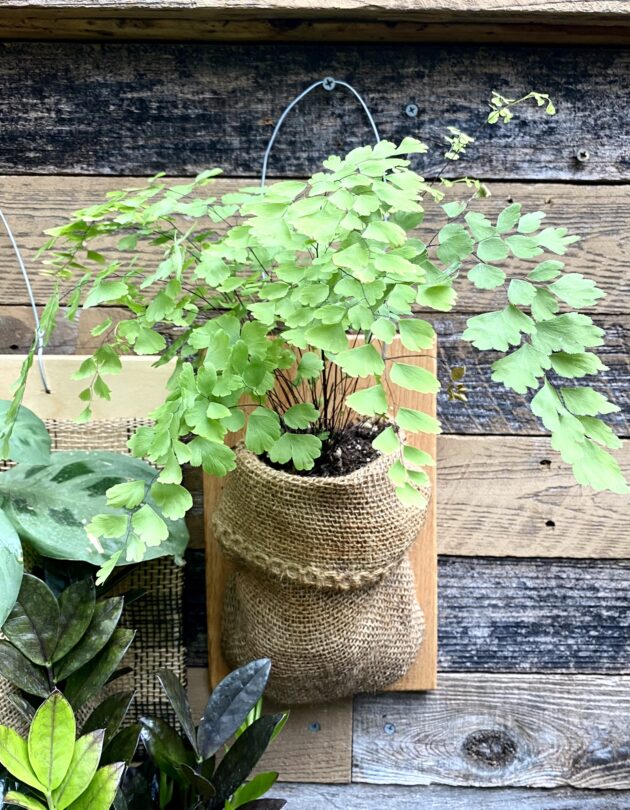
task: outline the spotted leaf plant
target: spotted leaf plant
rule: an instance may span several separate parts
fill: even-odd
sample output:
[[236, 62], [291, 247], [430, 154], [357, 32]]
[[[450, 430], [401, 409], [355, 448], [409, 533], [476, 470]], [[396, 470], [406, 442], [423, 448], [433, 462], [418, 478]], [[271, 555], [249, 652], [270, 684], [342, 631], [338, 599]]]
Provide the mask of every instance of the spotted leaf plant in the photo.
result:
[[[183, 463], [201, 466], [210, 475], [223, 476], [235, 466], [235, 454], [229, 446], [229, 435], [243, 428], [247, 448], [297, 475], [317, 469], [318, 459], [350, 421], [377, 420], [384, 427], [373, 443], [378, 450], [400, 455], [390, 474], [401, 500], [417, 502], [431, 458], [407, 444], [410, 434], [439, 432], [439, 424], [429, 413], [397, 405], [393, 385], [429, 395], [439, 390], [439, 380], [410, 361], [411, 356], [431, 350], [436, 337], [426, 311], [451, 311], [461, 282], [504, 299], [494, 310], [471, 317], [462, 338], [480, 350], [501, 353], [492, 363], [492, 378], [518, 394], [534, 394], [531, 403], [564, 460], [572, 466], [578, 482], [598, 490], [629, 491], [612, 451], [621, 444], [601, 417], [618, 409], [587, 382], [605, 367], [593, 350], [603, 344], [603, 331], [580, 309], [591, 309], [604, 294], [591, 280], [565, 267], [564, 257], [578, 237], [513, 203], [491, 219], [483, 212], [484, 185], [473, 179], [427, 181], [410, 167], [412, 158], [428, 151], [426, 144], [409, 137], [397, 144], [386, 141], [328, 158], [313, 177], [216, 194], [207, 192], [219, 171], [207, 170], [188, 182], [174, 185], [157, 176], [144, 187], [111, 192], [104, 201], [78, 212], [72, 222], [52, 230], [46, 258], [57, 285], [43, 318], [48, 332], [62, 303], [71, 319], [79, 309], [105, 305], [125, 308], [128, 317], [117, 321], [105, 315], [94, 331], [103, 344], [76, 372], [85, 381], [83, 419], [90, 418], [93, 398], [110, 398], [107, 376], [120, 371], [122, 354], [156, 355], [158, 365], [174, 361], [167, 397], [129, 442], [132, 452], [162, 468], [150, 492], [165, 516], [180, 517], [190, 503], [181, 487]], [[554, 114], [549, 97], [536, 92], [515, 100], [494, 93], [487, 123], [506, 124], [518, 103], [530, 100]], [[130, 482], [109, 492], [110, 504], [135, 510], [142, 502], [144, 487]], [[452, 127], [447, 134], [446, 162], [460, 160], [474, 139]], [[160, 514], [150, 511], [142, 537], [159, 536], [164, 531]], [[95, 520], [90, 531], [105, 537], [121, 531], [108, 520]], [[459, 374], [456, 395], [465, 398]], [[23, 373], [16, 397], [18, 403], [25, 380]]]

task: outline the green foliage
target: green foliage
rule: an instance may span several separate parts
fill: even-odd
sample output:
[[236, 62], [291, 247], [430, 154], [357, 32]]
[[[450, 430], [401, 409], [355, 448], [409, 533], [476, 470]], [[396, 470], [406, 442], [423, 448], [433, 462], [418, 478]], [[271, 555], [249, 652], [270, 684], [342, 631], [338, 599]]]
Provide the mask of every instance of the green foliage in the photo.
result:
[[[286, 719], [286, 714], [262, 715], [261, 698], [269, 676], [271, 664], [268, 659], [260, 659], [232, 672], [219, 684], [210, 696], [199, 725], [195, 725], [185, 689], [174, 674], [167, 670], [158, 671], [158, 677], [182, 729], [183, 736], [166, 723], [154, 718], [143, 718], [141, 737], [154, 766], [161, 775], [158, 781], [160, 807], [181, 810], [217, 810], [256, 807], [256, 801], [272, 787], [278, 777], [278, 773], [262, 773], [246, 781], [267, 747], [280, 730]], [[274, 806], [280, 808], [285, 804], [282, 800], [269, 800], [278, 802]], [[217, 763], [219, 752], [223, 756]]]
[[[154, 424], [140, 428], [129, 444], [133, 454], [162, 468], [151, 490], [158, 509], [139, 503], [144, 484], [109, 490], [110, 505], [137, 511], [127, 525], [118, 515], [96, 518], [90, 526], [96, 539], [113, 538], [136, 560], [167, 536], [163, 516], [180, 516], [190, 502], [181, 489], [181, 464], [188, 463], [221, 476], [234, 468], [234, 454], [226, 444], [229, 434], [245, 426], [245, 445], [294, 473], [315, 469], [323, 448], [347, 423], [346, 405], [355, 419], [379, 417], [409, 433], [438, 430], [427, 414], [397, 413], [392, 382], [416, 391], [435, 391], [436, 383], [406, 363], [391, 364], [395, 337], [410, 355], [430, 349], [435, 337], [430, 322], [414, 317], [417, 307], [449, 312], [456, 299], [455, 282], [466, 277], [476, 288], [505, 294], [505, 306], [470, 318], [464, 338], [480, 350], [505, 353], [493, 364], [493, 378], [517, 392], [556, 390], [558, 376], [576, 380], [603, 368], [590, 349], [602, 344], [602, 331], [584, 314], [571, 310], [593, 306], [604, 293], [579, 273], [564, 272], [563, 257], [578, 238], [560, 227], [543, 227], [544, 214], [512, 202], [492, 221], [476, 205], [489, 193], [483, 184], [468, 177], [429, 183], [411, 168], [412, 155], [427, 152], [427, 146], [410, 137], [398, 145], [385, 141], [326, 159], [321, 170], [305, 181], [286, 181], [216, 196], [207, 190], [218, 170], [206, 172], [178, 187], [156, 177], [145, 187], [113, 192], [105, 200], [76, 213], [74, 220], [49, 232], [48, 265], [58, 284], [44, 318], [47, 331], [68, 284], [71, 311], [104, 302], [125, 308], [131, 317], [115, 325], [107, 319], [97, 329], [103, 344], [77, 373], [89, 381], [82, 394], [88, 419], [94, 397], [108, 398], [107, 375], [119, 371], [119, 357], [128, 352], [159, 355], [158, 364], [175, 360], [167, 400], [150, 415]], [[534, 410], [543, 414], [565, 459], [570, 457], [580, 483], [627, 492], [605, 429], [578, 421], [591, 415], [556, 412], [553, 418], [535, 398]], [[508, 124], [517, 105], [532, 102], [553, 116], [555, 109], [547, 94], [534, 92], [512, 99], [493, 92], [487, 122]], [[453, 126], [446, 133], [446, 161], [459, 160], [475, 140]], [[414, 499], [422, 477], [399, 474], [394, 484], [405, 501]], [[112, 262], [92, 249], [104, 239], [118, 241], [119, 252]], [[441, 220], [433, 233], [423, 225], [425, 211], [435, 208]], [[453, 379], [447, 394], [453, 399], [467, 399], [462, 381]], [[168, 344], [159, 332], [164, 325], [179, 336]], [[408, 469], [403, 437], [399, 464]], [[11, 408], [4, 440], [11, 440]], [[146, 266], [145, 256], [157, 253], [157, 261]], [[15, 398], [19, 402], [28, 359]], [[358, 390], [357, 380], [367, 381], [366, 390]], [[123, 542], [130, 525], [133, 540]]]
[[[133, 631], [118, 626], [124, 603], [123, 597], [97, 599], [93, 582], [87, 579], [69, 585], [57, 598], [45, 582], [27, 573], [23, 578], [17, 600], [1, 629], [5, 637], [0, 643], [0, 674], [27, 696], [27, 706], [36, 707], [59, 688], [75, 709], [79, 709], [95, 696], [114, 676], [134, 637]], [[24, 711], [25, 703], [20, 703], [17, 708]]]
[[[157, 482], [158, 471], [147, 463], [128, 455], [101, 451], [65, 451], [49, 454], [50, 439], [43, 423], [33, 414], [21, 407], [18, 411], [19, 425], [26, 424], [34, 437], [26, 456], [20, 451], [12, 457], [28, 459], [0, 475], [0, 580], [6, 579], [6, 587], [0, 590], [0, 621], [4, 620], [15, 599], [23, 570], [22, 551], [17, 535], [35, 551], [47, 558], [87, 562], [107, 569], [171, 554], [180, 563], [188, 541], [188, 534], [183, 517], [192, 504], [191, 495], [178, 483]], [[35, 437], [42, 450], [41, 456], [34, 455]], [[20, 437], [14, 431], [12, 441]]]
[[28, 793], [9, 791], [4, 798], [7, 804], [32, 810], [107, 810], [113, 805], [124, 769], [124, 762], [113, 763], [99, 768], [104, 736], [104, 731], [93, 731], [76, 740], [76, 721], [71, 705], [58, 690], [54, 690], [36, 711], [31, 722], [27, 740], [8, 727], [0, 726], [0, 762], [18, 781], [31, 789]]

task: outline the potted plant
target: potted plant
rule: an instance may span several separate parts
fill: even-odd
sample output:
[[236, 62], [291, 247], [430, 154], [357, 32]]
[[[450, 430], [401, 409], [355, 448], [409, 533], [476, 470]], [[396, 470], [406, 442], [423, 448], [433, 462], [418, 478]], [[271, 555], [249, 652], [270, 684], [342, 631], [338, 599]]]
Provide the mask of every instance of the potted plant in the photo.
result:
[[[110, 193], [105, 201], [77, 213], [74, 221], [52, 231], [47, 256], [58, 286], [44, 313], [43, 328], [49, 334], [62, 302], [72, 319], [79, 309], [104, 304], [125, 307], [130, 317], [115, 324], [108, 316], [94, 331], [104, 343], [77, 371], [86, 381], [84, 418], [89, 418], [92, 397], [109, 397], [106, 375], [117, 371], [122, 353], [159, 354], [158, 364], [175, 361], [167, 398], [129, 442], [133, 453], [163, 468], [150, 488], [130, 480], [110, 491], [110, 502], [131, 512], [153, 496], [142, 535], [130, 531], [134, 551], [167, 536], [163, 517], [180, 518], [190, 502], [182, 486], [181, 464], [191, 463], [218, 477], [232, 471], [215, 518], [222, 546], [241, 566], [227, 591], [225, 643], [229, 661], [238, 663], [261, 647], [273, 658], [277, 694], [300, 700], [383, 686], [397, 678], [413, 658], [422, 635], [422, 620], [412, 596], [404, 551], [421, 522], [429, 492], [425, 466], [434, 461], [408, 444], [409, 434], [440, 431], [438, 421], [418, 410], [396, 407], [390, 385], [433, 394], [440, 386], [434, 376], [393, 353], [394, 341], [407, 355], [427, 350], [436, 338], [431, 322], [416, 316], [416, 308], [450, 311], [463, 278], [480, 290], [505, 290], [503, 308], [471, 317], [463, 337], [478, 349], [503, 353], [492, 365], [492, 379], [522, 395], [532, 391], [531, 408], [551, 433], [553, 446], [571, 466], [579, 483], [601, 490], [630, 491], [610, 450], [620, 443], [600, 416], [617, 408], [589, 385], [574, 383], [604, 368], [592, 349], [603, 344], [603, 331], [578, 309], [592, 307], [604, 293], [579, 273], [567, 272], [561, 258], [578, 237], [543, 222], [543, 212], [525, 212], [513, 202], [492, 221], [476, 208], [488, 190], [470, 177], [429, 183], [410, 168], [410, 156], [427, 152], [425, 144], [407, 137], [398, 146], [385, 140], [324, 161], [324, 168], [305, 181], [291, 180], [214, 197], [204, 192], [219, 170], [206, 171], [188, 183], [172, 186], [157, 176], [146, 187]], [[553, 115], [553, 104], [540, 92], [511, 100], [494, 93], [487, 123], [508, 123], [515, 105], [531, 98]], [[445, 161], [458, 160], [473, 139], [450, 127]], [[105, 516], [92, 522], [94, 536], [124, 535], [130, 527]], [[425, 213], [434, 207], [442, 221], [434, 231], [422, 230]], [[109, 260], [100, 247], [116, 239], [118, 252]], [[233, 451], [229, 437], [243, 429], [244, 444]], [[15, 412], [29, 365], [27, 361], [18, 387]]]

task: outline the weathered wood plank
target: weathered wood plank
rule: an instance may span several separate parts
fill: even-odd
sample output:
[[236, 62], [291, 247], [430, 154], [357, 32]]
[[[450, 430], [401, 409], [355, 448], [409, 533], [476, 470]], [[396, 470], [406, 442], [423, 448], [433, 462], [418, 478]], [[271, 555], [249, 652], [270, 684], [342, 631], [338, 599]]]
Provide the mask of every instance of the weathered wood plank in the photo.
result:
[[441, 677], [438, 691], [424, 694], [361, 696], [355, 699], [353, 760], [353, 782], [417, 784], [441, 784], [486, 787], [526, 787], [630, 788], [630, 734], [627, 722], [630, 715], [630, 677], [482, 675], [454, 674]]
[[[467, 320], [467, 315], [456, 314], [451, 316], [433, 313], [430, 317], [438, 333], [438, 369], [444, 388], [438, 395], [438, 413], [445, 433], [462, 434], [489, 434], [540, 435], [544, 431], [538, 419], [532, 414], [526, 397], [518, 395], [491, 381], [491, 364], [498, 354], [478, 351], [460, 339]], [[606, 331], [606, 345], [598, 352], [609, 370], [600, 374], [597, 383], [598, 389], [618, 405], [621, 410], [606, 417], [612, 427], [622, 436], [630, 436], [630, 318], [626, 315], [617, 316], [606, 315], [595, 319]], [[32, 313], [28, 307], [0, 307], [0, 354], [20, 355], [28, 350], [32, 339]], [[92, 326], [103, 318], [103, 311], [94, 309], [81, 313], [77, 324], [69, 326], [60, 320], [60, 329], [55, 335], [51, 349], [55, 353], [89, 353], [101, 344], [89, 334]], [[446, 390], [451, 369], [462, 366], [466, 368], [464, 382], [468, 392], [468, 402], [449, 402]], [[122, 310], [108, 309], [108, 314], [115, 319], [123, 316]]]
[[[628, 496], [581, 488], [575, 481], [569, 466], [563, 463], [546, 438], [440, 436], [438, 443], [438, 547], [441, 554], [526, 557], [535, 556], [588, 558], [630, 558], [630, 532]], [[630, 441], [625, 441], [623, 449], [616, 456], [630, 481]]]
[[[608, 295], [597, 306], [597, 313], [630, 313], [630, 270], [625, 245], [619, 234], [630, 230], [630, 188], [626, 186], [584, 186], [543, 183], [497, 183], [490, 186], [492, 196], [475, 204], [479, 210], [493, 217], [514, 200], [522, 203], [524, 210], [542, 210], [551, 225], [565, 227], [583, 238], [571, 250], [565, 261], [572, 271], [586, 274], [598, 283]], [[51, 277], [43, 274], [43, 265], [35, 260], [35, 254], [44, 241], [43, 230], [63, 224], [77, 209], [102, 201], [109, 190], [145, 183], [142, 178], [73, 177], [69, 178], [0, 176], [0, 207], [8, 218], [32, 274], [36, 300], [43, 304], [52, 287]], [[2, 237], [0, 241], [0, 300], [4, 305], [28, 303], [23, 282], [8, 241]], [[463, 278], [458, 287], [458, 311], [476, 312], [504, 305], [505, 293], [490, 293], [477, 290]], [[213, 186], [212, 193], [220, 194], [231, 191], [248, 181], [223, 178]], [[427, 227], [420, 232], [429, 234], [431, 227], [444, 223], [434, 214], [427, 216]], [[151, 257], [159, 255], [141, 247], [138, 254], [150, 267]], [[515, 266], [515, 274], [519, 275], [524, 266]]]
[[[7, 89], [0, 101], [0, 112], [5, 123], [0, 141], [0, 171], [26, 173], [148, 174], [156, 171], [189, 174], [209, 165], [221, 165], [228, 174], [258, 176], [262, 154], [275, 121], [288, 101], [313, 80], [331, 74], [353, 81], [365, 96], [384, 135], [393, 139], [412, 134], [426, 138], [431, 144], [443, 144], [443, 131], [449, 123], [475, 134], [487, 114], [483, 106], [499, 75], [501, 91], [517, 92], [541, 86], [555, 97], [559, 115], [550, 121], [529, 110], [515, 126], [488, 128], [470, 154], [476, 175], [489, 178], [624, 180], [629, 176], [628, 147], [630, 137], [622, 112], [630, 55], [624, 48], [537, 48], [520, 51], [516, 60], [510, 46], [444, 45], [360, 45], [327, 44], [265, 45], [22, 43], [5, 44], [0, 76]], [[311, 171], [325, 154], [355, 146], [371, 137], [362, 110], [341, 90], [330, 93], [314, 92], [286, 123], [271, 160], [271, 174], [294, 175]], [[430, 175], [441, 167], [441, 147], [418, 165]], [[404, 112], [410, 101], [418, 105], [418, 118], [409, 118]]]
[[[630, 562], [613, 560], [583, 560], [441, 557], [439, 561], [438, 596], [439, 641], [438, 670], [444, 672], [505, 672], [630, 673], [630, 614], [627, 609], [627, 595], [630, 584]], [[203, 588], [204, 584], [204, 557], [201, 551], [189, 550], [186, 574], [186, 642], [189, 666], [205, 666], [208, 646]]]
[[588, 24], [557, 22], [514, 22], [514, 17], [507, 17], [505, 22], [479, 22], [471, 21], [443, 22], [411, 21], [407, 19], [361, 19], [356, 11], [338, 18], [303, 18], [280, 17], [235, 19], [216, 18], [208, 13], [191, 9], [187, 2], [184, 8], [173, 11], [162, 11], [151, 8], [125, 9], [114, 11], [101, 8], [83, 9], [51, 7], [31, 8], [2, 8], [0, 15], [0, 39], [57, 40], [151, 41], [292, 42], [369, 42], [431, 43], [440, 42], [506, 43], [606, 45], [627, 45], [630, 41], [630, 26], [588, 19]]
[[407, 786], [355, 784], [338, 786], [334, 785], [308, 785], [288, 783], [278, 786], [272, 793], [278, 798], [283, 798], [288, 801], [287, 810], [373, 810], [385, 808], [395, 808], [399, 810], [478, 810], [504, 810], [511, 807], [520, 810], [628, 810], [630, 806], [630, 797], [627, 792], [611, 791], [595, 791], [567, 789], [538, 790], [532, 789], [496, 789], [480, 791], [476, 788], [456, 788], [438, 785]]
[[[296, 780], [302, 782], [346, 783], [350, 781], [351, 773], [353, 704], [351, 698], [325, 705], [295, 707], [291, 709], [289, 719], [283, 731], [265, 754], [257, 767], [257, 771], [278, 771], [282, 781]], [[208, 698], [208, 669], [194, 669], [188, 669], [188, 690], [194, 716], [200, 716]], [[265, 711], [269, 712], [285, 710], [282, 706], [265, 705]]]
[[[547, 20], [574, 19], [584, 23], [600, 21], [625, 21], [628, 17], [628, 7], [622, 0], [557, 0], [551, 4], [536, 0], [376, 0], [367, 4], [359, 0], [251, 0], [245, 4], [240, 0], [151, 0], [150, 4], [143, 0], [54, 0], [54, 10], [105, 10], [109, 12], [142, 12], [150, 8], [155, 12], [174, 12], [199, 11], [212, 18], [241, 19], [273, 16], [314, 18], [344, 16], [349, 13], [353, 17], [368, 19], [408, 18], [413, 19], [449, 19], [453, 17], [462, 17], [468, 20], [478, 18], [484, 20], [510, 17], [521, 17]], [[46, 0], [4, 0], [4, 6], [38, 10], [46, 10]]]

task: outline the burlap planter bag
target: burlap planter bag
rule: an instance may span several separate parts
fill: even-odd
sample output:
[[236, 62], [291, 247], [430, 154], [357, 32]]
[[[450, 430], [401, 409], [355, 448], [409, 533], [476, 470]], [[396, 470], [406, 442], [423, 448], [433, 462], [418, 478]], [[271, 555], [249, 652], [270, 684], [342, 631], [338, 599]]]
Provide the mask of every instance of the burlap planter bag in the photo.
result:
[[363, 587], [376, 582], [397, 564], [415, 539], [426, 518], [426, 508], [410, 507], [399, 502], [387, 473], [394, 460], [394, 456], [381, 456], [358, 470], [345, 476], [316, 477], [295, 475], [271, 468], [241, 445], [237, 450], [237, 468], [228, 477], [213, 519], [214, 530], [224, 554], [238, 563], [280, 579], [317, 587], [344, 590]]
[[225, 659], [233, 668], [261, 655], [270, 657], [273, 664], [267, 695], [286, 705], [331, 700], [358, 692], [383, 689], [402, 677], [414, 661], [423, 638], [424, 619], [416, 598], [413, 574], [406, 553], [424, 523], [427, 508], [409, 507], [399, 503], [387, 474], [394, 457], [382, 456], [351, 474], [335, 477], [305, 477], [274, 470], [241, 446], [237, 449], [237, 469], [228, 476], [213, 519], [215, 534], [225, 554], [236, 562], [237, 569], [227, 584], [223, 615], [222, 642]]

